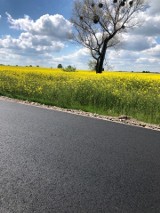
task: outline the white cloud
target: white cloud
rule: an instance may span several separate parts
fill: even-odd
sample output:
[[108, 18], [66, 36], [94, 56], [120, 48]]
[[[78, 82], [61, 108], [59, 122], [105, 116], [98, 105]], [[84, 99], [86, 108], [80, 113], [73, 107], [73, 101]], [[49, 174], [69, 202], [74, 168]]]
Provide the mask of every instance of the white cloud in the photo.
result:
[[153, 47], [156, 46], [157, 43], [155, 38], [153, 37], [148, 37], [144, 35], [145, 36], [132, 34], [130, 33], [131, 34], [127, 33], [129, 34], [124, 34], [123, 37], [122, 41], [120, 45], [121, 48], [126, 50], [135, 51], [142, 51]]
[[22, 18], [17, 19], [13, 19], [9, 13], [5, 13], [7, 14], [7, 18], [11, 28], [20, 31], [20, 35], [16, 38], [10, 35], [3, 36], [0, 40], [1, 53], [8, 52], [8, 57], [10, 57], [12, 62], [13, 58], [12, 55], [14, 55], [18, 63], [26, 62], [26, 56], [29, 58], [29, 61], [39, 60], [43, 54], [44, 58], [50, 53], [57, 53], [63, 49], [66, 45], [66, 42], [71, 38], [72, 28], [72, 24], [66, 19], [61, 15], [55, 14], [57, 15], [49, 15], [47, 14], [42, 16], [38, 19], [34, 21], [30, 17], [26, 15]]
[[0, 47], [3, 48], [9, 49], [17, 52], [18, 51], [26, 51], [26, 53], [36, 52], [38, 53], [39, 51], [42, 55], [45, 51], [46, 52], [56, 51], [57, 52], [64, 48], [64, 44], [62, 42], [58, 41], [52, 41], [47, 38], [48, 37], [42, 36], [35, 36], [29, 33], [21, 33], [21, 35], [16, 39], [12, 37], [9, 35], [6, 36], [2, 39], [0, 39]]
[[30, 19], [30, 17], [26, 15], [24, 15], [24, 18], [14, 19], [12, 17], [7, 11], [6, 13], [7, 17], [9, 24], [10, 22], [10, 27], [14, 29], [26, 31], [28, 31], [33, 27], [34, 21]]
[[49, 15], [47, 14], [42, 16], [34, 22], [29, 16], [25, 15], [24, 18], [14, 19], [12, 17], [9, 13], [5, 13], [7, 14], [7, 18], [11, 28], [22, 31], [19, 36], [18, 38], [14, 38], [9, 35], [6, 36], [0, 39], [0, 47], [2, 48], [6, 48], [14, 50], [22, 50], [27, 52], [25, 53], [34, 52], [38, 52], [41, 54], [48, 52], [54, 51], [57, 52], [61, 50], [65, 47], [65, 43], [70, 37], [71, 39], [72, 29], [72, 24], [61, 15], [55, 14], [57, 15]]
[[143, 13], [143, 15], [141, 14], [139, 18], [139, 19], [144, 23], [139, 26], [141, 27], [139, 27], [134, 30], [133, 29], [133, 33], [137, 35], [154, 36], [159, 36], [160, 34], [160, 26], [159, 28], [160, 22], [160, 14], [158, 14], [154, 16], [149, 13], [149, 10], [147, 13]]
[[148, 64], [156, 63], [160, 63], [160, 60], [153, 58], [140, 58], [135, 61], [138, 63], [140, 63], [145, 64], [143, 63], [147, 64], [150, 63]]
[[160, 63], [160, 44], [157, 44], [155, 47], [149, 49], [149, 50], [142, 52], [147, 56], [153, 57], [157, 60], [158, 59]]
[[149, 1], [150, 6], [149, 10], [149, 14], [152, 16], [159, 15], [160, 8], [160, 4], [159, 0], [151, 0], [153, 1]]
[[57, 14], [53, 15], [45, 14], [35, 21], [32, 20], [29, 16], [25, 15], [24, 18], [17, 19], [13, 19], [11, 15], [7, 13], [8, 21], [9, 22], [11, 26], [10, 27], [14, 29], [25, 31], [30, 33], [33, 35], [39, 35], [44, 36], [51, 37], [58, 40], [71, 38], [72, 34], [72, 24], [61, 15]]

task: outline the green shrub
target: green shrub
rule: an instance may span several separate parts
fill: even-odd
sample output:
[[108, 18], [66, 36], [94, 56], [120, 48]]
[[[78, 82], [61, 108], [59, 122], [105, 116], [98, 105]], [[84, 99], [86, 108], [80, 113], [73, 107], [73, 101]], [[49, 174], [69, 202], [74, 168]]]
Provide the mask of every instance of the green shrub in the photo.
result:
[[62, 64], [58, 64], [57, 68], [62, 69], [63, 68]]
[[70, 65], [65, 68], [63, 68], [63, 71], [68, 72], [75, 72], [76, 71], [76, 67], [74, 67]]

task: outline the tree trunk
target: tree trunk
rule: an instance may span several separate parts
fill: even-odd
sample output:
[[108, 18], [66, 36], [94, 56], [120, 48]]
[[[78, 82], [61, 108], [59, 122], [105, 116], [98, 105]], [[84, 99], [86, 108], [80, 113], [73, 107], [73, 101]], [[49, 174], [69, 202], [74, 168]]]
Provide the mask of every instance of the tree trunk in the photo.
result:
[[107, 46], [107, 40], [105, 40], [102, 48], [101, 54], [98, 60], [97, 59], [96, 69], [96, 73], [103, 73], [101, 72], [105, 69], [103, 69], [103, 65], [105, 57]]
[[99, 68], [100, 62], [100, 56], [97, 60], [95, 68], [97, 74], [98, 73], [102, 73], [102, 70], [101, 72]]

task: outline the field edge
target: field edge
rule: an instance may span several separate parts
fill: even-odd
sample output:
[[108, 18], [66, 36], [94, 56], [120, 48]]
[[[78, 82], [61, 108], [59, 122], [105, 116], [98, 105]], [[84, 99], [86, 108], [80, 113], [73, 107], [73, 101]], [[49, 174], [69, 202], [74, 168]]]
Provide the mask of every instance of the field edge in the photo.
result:
[[63, 108], [56, 106], [47, 105], [40, 103], [22, 99], [18, 99], [0, 95], [0, 101], [3, 100], [20, 103], [21, 104], [29, 105], [42, 108], [44, 109], [61, 111], [64, 112], [77, 115], [93, 118], [98, 119], [119, 123], [127, 125], [139, 127], [153, 130], [160, 131], [160, 125], [148, 123], [131, 118], [125, 115], [117, 116], [119, 117], [114, 116], [110, 116], [98, 114], [96, 113], [88, 112], [78, 109]]

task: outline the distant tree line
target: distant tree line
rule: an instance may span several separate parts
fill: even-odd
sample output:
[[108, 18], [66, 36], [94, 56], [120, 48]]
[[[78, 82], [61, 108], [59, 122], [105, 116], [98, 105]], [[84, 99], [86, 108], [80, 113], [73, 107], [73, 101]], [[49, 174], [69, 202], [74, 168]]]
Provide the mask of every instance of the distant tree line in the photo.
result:
[[63, 67], [63, 65], [62, 64], [58, 64], [57, 68], [60, 69], [64, 70], [62, 71], [71, 72], [75, 72], [76, 71], [76, 67], [74, 66], [68, 65], [67, 67]]

